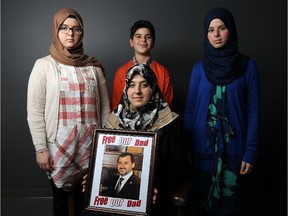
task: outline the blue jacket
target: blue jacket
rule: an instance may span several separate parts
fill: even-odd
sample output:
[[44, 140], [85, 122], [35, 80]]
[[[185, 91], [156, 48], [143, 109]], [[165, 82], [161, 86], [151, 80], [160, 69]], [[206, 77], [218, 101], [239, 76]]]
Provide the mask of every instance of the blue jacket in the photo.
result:
[[[232, 156], [241, 156], [243, 161], [254, 164], [257, 156], [258, 148], [259, 115], [260, 95], [260, 87], [258, 69], [256, 63], [251, 59], [249, 59], [245, 72], [231, 83], [227, 85], [227, 99], [229, 114], [229, 120], [234, 134], [235, 134], [227, 145], [226, 153]], [[210, 100], [211, 88], [214, 85], [207, 80], [203, 67], [203, 62], [199, 61], [194, 65], [191, 76], [184, 115], [184, 127], [190, 139], [190, 145], [193, 154], [215, 154], [214, 149], [207, 147], [210, 145], [209, 140], [206, 134], [206, 125], [208, 106]]]

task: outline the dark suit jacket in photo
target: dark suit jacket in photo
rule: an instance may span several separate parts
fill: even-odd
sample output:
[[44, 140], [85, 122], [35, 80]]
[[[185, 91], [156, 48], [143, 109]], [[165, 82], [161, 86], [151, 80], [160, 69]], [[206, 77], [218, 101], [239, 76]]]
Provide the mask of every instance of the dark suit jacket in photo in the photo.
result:
[[107, 196], [112, 197], [122, 198], [127, 199], [139, 200], [140, 186], [141, 179], [137, 176], [134, 173], [127, 181], [120, 191], [119, 192], [117, 195], [115, 188], [119, 176], [113, 177], [112, 177], [111, 181], [109, 181], [107, 192]]

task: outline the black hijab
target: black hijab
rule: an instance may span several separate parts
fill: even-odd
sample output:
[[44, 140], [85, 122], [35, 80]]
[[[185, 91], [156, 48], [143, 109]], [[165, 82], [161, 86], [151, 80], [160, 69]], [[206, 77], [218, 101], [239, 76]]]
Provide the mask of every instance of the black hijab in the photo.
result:
[[[204, 25], [204, 57], [203, 61], [205, 73], [208, 80], [212, 83], [216, 85], [225, 85], [230, 83], [236, 78], [242, 74], [245, 69], [247, 63], [248, 57], [241, 54], [238, 50], [238, 40], [237, 31], [235, 23], [233, 16], [231, 12], [224, 8], [215, 8], [208, 13], [205, 18]], [[223, 47], [219, 48], [214, 48], [210, 43], [207, 35], [209, 26], [211, 21], [216, 18], [221, 19], [229, 31], [229, 38], [227, 42]]]

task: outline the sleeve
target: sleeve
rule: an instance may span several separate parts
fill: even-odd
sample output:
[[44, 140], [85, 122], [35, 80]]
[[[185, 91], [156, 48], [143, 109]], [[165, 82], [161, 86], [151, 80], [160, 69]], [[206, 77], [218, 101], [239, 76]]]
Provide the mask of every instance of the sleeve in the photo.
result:
[[183, 120], [179, 115], [178, 117], [175, 121], [174, 125], [170, 130], [171, 135], [171, 140], [174, 140], [174, 142], [171, 142], [171, 144], [169, 148], [170, 150], [170, 156], [173, 160], [173, 164], [175, 165], [176, 174], [180, 179], [182, 183], [183, 180], [187, 174], [189, 167], [188, 157], [188, 153], [187, 146], [185, 142], [185, 138], [183, 132]]
[[[182, 183], [185, 179], [188, 174], [189, 168], [188, 153], [183, 134], [183, 122], [179, 115], [178, 117], [171, 122], [162, 129], [159, 133], [159, 143], [157, 149], [156, 183], [156, 187], [163, 188], [168, 188], [172, 191]], [[167, 179], [173, 179], [172, 181], [168, 181]], [[169, 166], [166, 165], [169, 164]]]
[[187, 134], [191, 134], [192, 130], [192, 122], [194, 117], [196, 102], [197, 98], [197, 94], [199, 82], [199, 73], [197, 67], [194, 66], [192, 72], [190, 79], [188, 90], [184, 113], [184, 129]]
[[171, 108], [172, 110], [173, 105], [173, 101], [174, 93], [170, 78], [170, 76], [168, 71], [165, 67], [164, 72], [164, 84], [162, 92], [163, 92], [163, 96], [165, 100]]
[[117, 107], [120, 101], [123, 91], [123, 90], [125, 86], [125, 76], [126, 72], [123, 68], [119, 68], [116, 72], [114, 79], [113, 85], [112, 96], [111, 106], [112, 112]]
[[247, 131], [246, 146], [246, 150], [243, 159], [243, 161], [253, 164], [255, 163], [257, 155], [258, 149], [258, 141], [259, 127], [260, 105], [260, 83], [258, 69], [256, 64], [253, 60], [251, 65], [248, 80], [247, 84], [246, 82], [247, 88]]
[[106, 79], [104, 75], [103, 76], [103, 71], [99, 72], [99, 70], [98, 69], [99, 84], [99, 88], [100, 106], [101, 126], [102, 128], [105, 125], [109, 115], [111, 111], [110, 109], [110, 105], [109, 94], [108, 92]]
[[46, 132], [45, 115], [46, 93], [46, 88], [47, 82], [45, 70], [47, 70], [43, 61], [37, 60], [35, 63], [29, 78], [28, 84], [27, 101], [27, 118], [30, 131], [32, 138], [36, 151], [46, 148]]

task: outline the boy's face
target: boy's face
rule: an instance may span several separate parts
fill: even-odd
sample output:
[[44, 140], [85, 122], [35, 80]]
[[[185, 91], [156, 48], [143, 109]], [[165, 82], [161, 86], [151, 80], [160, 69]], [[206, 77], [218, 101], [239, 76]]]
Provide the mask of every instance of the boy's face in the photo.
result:
[[130, 41], [130, 46], [134, 48], [136, 54], [147, 56], [150, 56], [150, 53], [154, 45], [154, 40], [149, 29], [145, 28], [139, 28], [135, 33], [132, 40], [131, 38]]

